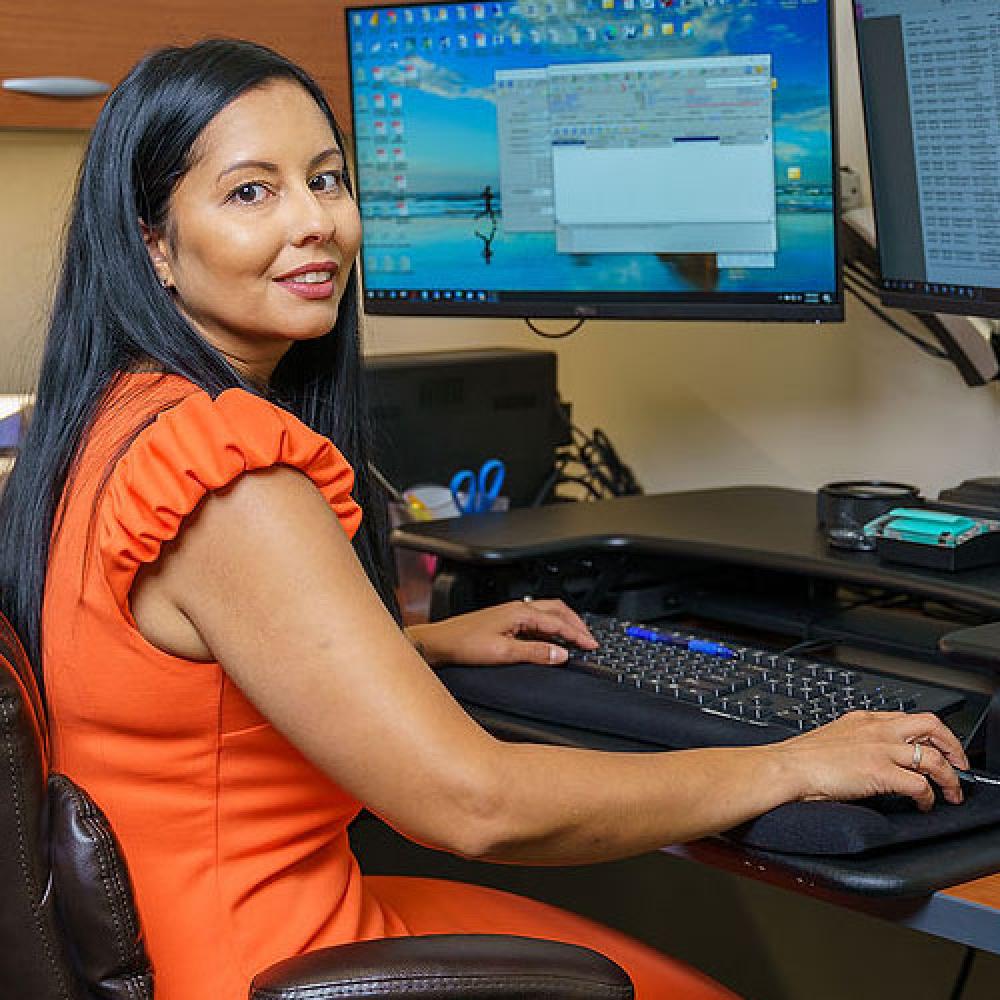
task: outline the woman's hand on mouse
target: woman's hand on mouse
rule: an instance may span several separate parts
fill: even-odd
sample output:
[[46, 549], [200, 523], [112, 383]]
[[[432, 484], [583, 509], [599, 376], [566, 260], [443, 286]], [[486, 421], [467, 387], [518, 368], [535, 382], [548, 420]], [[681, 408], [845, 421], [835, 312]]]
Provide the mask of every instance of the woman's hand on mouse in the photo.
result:
[[567, 645], [588, 649], [596, 649], [597, 643], [580, 617], [561, 600], [542, 599], [509, 602], [428, 624], [409, 626], [405, 631], [420, 653], [433, 666], [452, 664], [489, 665], [524, 662], [540, 664], [562, 664], [568, 659]]
[[968, 769], [969, 764], [961, 745], [949, 728], [936, 715], [895, 712], [857, 712], [849, 713], [820, 728], [776, 745], [774, 750], [788, 755], [787, 760], [798, 773], [801, 799], [826, 799], [853, 800], [880, 794], [899, 794], [910, 797], [923, 812], [929, 810], [935, 802], [934, 784], [939, 787], [946, 801], [955, 804], [963, 801], [960, 783], [954, 768]]

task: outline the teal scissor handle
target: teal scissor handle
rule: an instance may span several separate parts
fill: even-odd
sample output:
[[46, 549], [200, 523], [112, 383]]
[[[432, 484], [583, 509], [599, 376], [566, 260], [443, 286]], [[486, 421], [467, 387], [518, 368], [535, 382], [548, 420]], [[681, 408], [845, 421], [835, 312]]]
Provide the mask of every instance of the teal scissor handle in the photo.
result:
[[479, 469], [478, 476], [469, 469], [460, 470], [454, 474], [449, 485], [450, 491], [457, 507], [462, 515], [489, 511], [500, 494], [505, 478], [505, 465], [500, 459], [488, 459]]

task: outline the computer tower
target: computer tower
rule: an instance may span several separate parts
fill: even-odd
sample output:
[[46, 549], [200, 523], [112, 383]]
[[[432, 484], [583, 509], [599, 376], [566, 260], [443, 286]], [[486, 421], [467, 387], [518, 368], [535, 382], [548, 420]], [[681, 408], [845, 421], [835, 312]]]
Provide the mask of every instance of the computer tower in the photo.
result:
[[552, 472], [556, 446], [565, 436], [565, 424], [557, 396], [557, 356], [551, 351], [495, 348], [373, 355], [365, 357], [365, 374], [374, 426], [374, 460], [380, 471], [400, 492], [413, 485], [433, 483], [447, 486], [457, 469], [477, 470], [487, 458], [500, 458], [507, 466], [502, 494], [510, 499], [511, 506], [526, 506], [534, 502]]

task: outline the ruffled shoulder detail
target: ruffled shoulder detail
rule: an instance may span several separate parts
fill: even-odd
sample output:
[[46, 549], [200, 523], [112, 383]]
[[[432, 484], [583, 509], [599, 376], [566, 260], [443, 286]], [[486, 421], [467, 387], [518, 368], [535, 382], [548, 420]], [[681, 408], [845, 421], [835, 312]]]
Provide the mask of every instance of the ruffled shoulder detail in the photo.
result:
[[354, 535], [361, 521], [361, 510], [350, 494], [354, 481], [353, 469], [333, 444], [287, 412], [260, 397], [240, 389], [230, 389], [213, 398], [199, 389], [162, 413], [137, 435], [113, 470], [103, 495], [97, 521], [97, 544], [116, 603], [128, 621], [133, 621], [127, 599], [140, 565], [156, 561], [163, 545], [176, 537], [186, 516], [190, 515], [207, 493], [224, 488], [244, 473], [279, 465], [294, 467], [306, 474], [325, 496], [349, 538]]

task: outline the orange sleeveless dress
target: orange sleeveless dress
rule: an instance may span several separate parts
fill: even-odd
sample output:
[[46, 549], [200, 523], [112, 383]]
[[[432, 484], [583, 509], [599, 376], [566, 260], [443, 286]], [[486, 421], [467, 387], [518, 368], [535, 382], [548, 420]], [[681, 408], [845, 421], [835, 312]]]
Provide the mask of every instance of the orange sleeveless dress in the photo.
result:
[[722, 1000], [733, 995], [704, 976], [612, 930], [561, 910], [495, 890], [431, 879], [363, 876], [349, 846], [346, 828], [362, 807], [293, 748], [248, 702], [217, 664], [183, 660], [156, 649], [138, 631], [129, 608], [129, 591], [139, 566], [154, 561], [204, 496], [248, 471], [281, 464], [298, 468], [316, 484], [350, 536], [362, 515], [350, 495], [354, 474], [335, 447], [284, 411], [253, 394], [231, 389], [214, 400], [181, 378], [144, 373], [125, 376], [109, 394], [86, 441], [53, 536], [43, 614], [43, 664], [51, 724], [54, 767], [85, 786], [110, 817], [130, 866], [156, 978], [156, 1000], [244, 1000], [253, 974], [274, 962], [316, 948], [375, 937], [446, 932], [514, 933], [584, 944], [611, 956], [632, 975], [640, 1000]]

